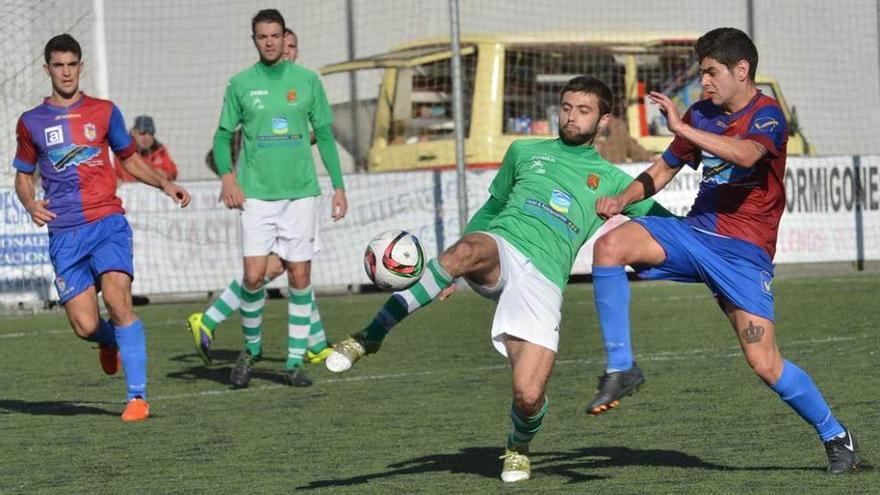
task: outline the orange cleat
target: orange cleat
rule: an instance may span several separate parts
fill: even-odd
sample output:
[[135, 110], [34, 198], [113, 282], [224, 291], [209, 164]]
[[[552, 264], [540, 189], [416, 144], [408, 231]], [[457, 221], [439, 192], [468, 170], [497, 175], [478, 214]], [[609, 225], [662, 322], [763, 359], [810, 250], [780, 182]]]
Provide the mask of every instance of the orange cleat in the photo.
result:
[[121, 364], [119, 352], [117, 346], [99, 346], [99, 357], [101, 366], [105, 374], [109, 375], [113, 375], [117, 373]]
[[139, 397], [136, 398], [129, 401], [121, 416], [122, 422], [133, 422], [144, 421], [149, 418], [149, 405], [146, 401]]

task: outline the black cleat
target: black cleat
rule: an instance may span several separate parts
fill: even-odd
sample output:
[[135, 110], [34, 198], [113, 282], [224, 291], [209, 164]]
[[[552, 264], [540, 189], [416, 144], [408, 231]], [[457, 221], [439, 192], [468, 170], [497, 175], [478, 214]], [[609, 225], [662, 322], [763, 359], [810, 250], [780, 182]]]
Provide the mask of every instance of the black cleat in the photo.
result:
[[827, 441], [824, 444], [829, 463], [828, 472], [832, 474], [843, 474], [858, 469], [858, 460], [856, 452], [857, 444], [849, 430], [845, 428], [844, 437], [837, 437]]
[[645, 376], [634, 362], [631, 368], [622, 372], [605, 373], [599, 377], [596, 394], [590, 403], [586, 407], [587, 414], [595, 416], [618, 406], [621, 399], [636, 392], [645, 381]]
[[240, 389], [248, 387], [252, 372], [253, 366], [260, 358], [260, 356], [252, 356], [246, 349], [239, 355], [230, 375], [230, 381], [233, 388]]
[[290, 386], [295, 387], [308, 387], [313, 384], [312, 380], [308, 377], [301, 367], [294, 367], [294, 368], [287, 370], [285, 376], [286, 383]]

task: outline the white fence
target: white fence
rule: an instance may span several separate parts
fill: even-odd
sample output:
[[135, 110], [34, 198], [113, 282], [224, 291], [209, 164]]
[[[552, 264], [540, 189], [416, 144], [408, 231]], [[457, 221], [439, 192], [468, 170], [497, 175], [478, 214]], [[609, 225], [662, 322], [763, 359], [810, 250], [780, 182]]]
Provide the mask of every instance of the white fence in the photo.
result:
[[[134, 232], [135, 276], [133, 291], [138, 294], [204, 292], [221, 288], [241, 272], [238, 214], [218, 204], [219, 180], [184, 183], [194, 197], [190, 208], [180, 209], [158, 191], [139, 184], [122, 186], [119, 192]], [[786, 174], [787, 204], [780, 228], [776, 264], [880, 260], [880, 156], [862, 157], [843, 156], [820, 158], [790, 158]], [[329, 200], [324, 199], [320, 242], [324, 249], [314, 259], [313, 282], [318, 287], [355, 286], [368, 283], [362, 268], [362, 252], [370, 238], [387, 228], [400, 228], [417, 233], [431, 257], [457, 239], [456, 183], [454, 170], [351, 175], [346, 178], [350, 211], [344, 220], [334, 223], [329, 218]], [[53, 273], [48, 254], [48, 236], [45, 228], [35, 228], [16, 198], [13, 189], [0, 189], [0, 303], [7, 305], [54, 299]], [[699, 175], [687, 168], [656, 198], [677, 214], [687, 213], [699, 186]], [[495, 171], [468, 171], [468, 191], [471, 214], [483, 204]], [[572, 273], [590, 273], [591, 242], [580, 253]], [[630, 175], [639, 174], [645, 164], [623, 166]]]

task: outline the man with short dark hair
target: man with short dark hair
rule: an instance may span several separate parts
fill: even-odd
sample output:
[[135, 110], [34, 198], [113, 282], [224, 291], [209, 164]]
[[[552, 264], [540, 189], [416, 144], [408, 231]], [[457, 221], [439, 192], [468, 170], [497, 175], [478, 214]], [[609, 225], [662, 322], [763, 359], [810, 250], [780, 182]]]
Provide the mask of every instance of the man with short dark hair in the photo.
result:
[[[171, 158], [165, 146], [155, 138], [156, 128], [153, 118], [147, 115], [141, 115], [136, 117], [130, 133], [136, 144], [138, 154], [155, 170], [168, 179], [177, 180], [178, 170], [176, 164]], [[126, 172], [123, 167], [116, 167], [117, 176], [121, 181], [130, 182], [138, 180]]]
[[[230, 375], [231, 384], [237, 388], [248, 387], [253, 365], [262, 358], [262, 314], [265, 301], [265, 279], [269, 255], [276, 252], [285, 263], [289, 285], [288, 354], [285, 369], [287, 383], [298, 388], [313, 384], [301, 368], [307, 351], [314, 297], [310, 281], [311, 260], [315, 245], [317, 199], [321, 194], [310, 148], [309, 125], [314, 128], [318, 149], [335, 191], [331, 204], [331, 217], [337, 221], [346, 215], [347, 204], [337, 149], [332, 131], [333, 116], [322, 85], [316, 73], [283, 59], [284, 19], [276, 9], [259, 11], [252, 21], [252, 38], [261, 60], [232, 78], [227, 88], [219, 126], [215, 136], [213, 154], [222, 181], [221, 198], [227, 207], [241, 209], [242, 245], [244, 272], [241, 294], [241, 309], [245, 346]], [[235, 129], [242, 126], [242, 155], [233, 171], [231, 146]]]
[[[559, 139], [513, 141], [489, 190], [490, 198], [468, 223], [464, 237], [429, 263], [419, 282], [409, 289], [393, 294], [366, 329], [339, 343], [324, 363], [331, 372], [344, 372], [366, 354], [376, 353], [389, 331], [409, 314], [454, 290], [453, 280], [463, 276], [480, 295], [498, 301], [491, 332], [495, 349], [510, 360], [514, 399], [509, 412], [513, 428], [508, 436], [501, 477], [506, 483], [530, 479], [529, 443], [541, 427], [549, 404], [544, 392], [554, 364], [558, 345], [563, 291], [579, 249], [605, 222], [595, 215], [594, 206], [597, 195], [622, 192], [632, 180], [630, 176], [601, 158], [593, 145], [594, 138], [611, 117], [611, 91], [601, 80], [582, 76], [569, 80], [560, 93]], [[627, 215], [670, 214], [652, 200], [628, 206]]]
[[[146, 396], [146, 348], [144, 327], [133, 311], [131, 293], [133, 273], [132, 232], [125, 218], [121, 200], [116, 195], [116, 179], [110, 157], [111, 151], [120, 157], [122, 168], [139, 180], [160, 189], [182, 207], [190, 203], [189, 193], [152, 169], [136, 152], [135, 145], [126, 130], [122, 114], [112, 102], [91, 97], [81, 92], [78, 85], [83, 66], [80, 44], [68, 33], [51, 38], [44, 49], [45, 69], [52, 83], [52, 94], [40, 105], [22, 114], [17, 125], [17, 150], [13, 163], [16, 169], [15, 188], [18, 197], [37, 226], [48, 225], [50, 258], [56, 275], [55, 285], [72, 328], [78, 337], [98, 344], [100, 360], [104, 373], [116, 374], [121, 359], [127, 386], [127, 404], [121, 418], [125, 422], [146, 420], [150, 414]], [[39, 167], [45, 199], [36, 200], [33, 176]], [[97, 292], [101, 292], [111, 320], [101, 319], [97, 299]]]
[[782, 356], [776, 343], [772, 292], [773, 260], [779, 223], [785, 207], [784, 180], [788, 132], [785, 117], [776, 100], [762, 94], [754, 84], [759, 52], [746, 34], [735, 28], [718, 28], [699, 38], [695, 46], [705, 98], [693, 105], [682, 118], [673, 100], [661, 93], [651, 92], [648, 97], [660, 107], [675, 138], [664, 154], [621, 193], [600, 197], [596, 203], [597, 214], [608, 219], [633, 203], [650, 197], [669, 183], [685, 164], [694, 168], [703, 165], [700, 191], [686, 219], [643, 217], [617, 227], [596, 241], [593, 260], [594, 296], [608, 358], [605, 374], [600, 379], [596, 395], [586, 408], [592, 416], [617, 406], [621, 398], [635, 391], [645, 379], [633, 360], [629, 331], [629, 287], [623, 265], [637, 267], [641, 278], [706, 283], [733, 327], [747, 362], [761, 379], [816, 430], [827, 451], [830, 473], [844, 473], [857, 468], [856, 444], [850, 432], [838, 422], [808, 374]]

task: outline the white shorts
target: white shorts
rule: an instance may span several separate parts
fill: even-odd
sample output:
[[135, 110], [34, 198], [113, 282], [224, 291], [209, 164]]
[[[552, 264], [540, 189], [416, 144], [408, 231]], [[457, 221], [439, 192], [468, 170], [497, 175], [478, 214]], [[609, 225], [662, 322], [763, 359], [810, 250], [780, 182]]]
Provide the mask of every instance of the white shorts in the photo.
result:
[[309, 261], [320, 250], [318, 213], [320, 196], [296, 199], [268, 201], [250, 198], [246, 200], [240, 216], [242, 257], [265, 256], [273, 252], [286, 261]]
[[499, 254], [500, 272], [498, 283], [491, 287], [481, 286], [467, 279], [467, 283], [479, 294], [498, 303], [493, 321], [491, 334], [492, 342], [497, 351], [506, 357], [507, 353], [504, 341], [506, 335], [513, 336], [557, 352], [559, 339], [559, 327], [561, 316], [562, 291], [535, 268], [531, 261], [504, 239], [488, 232], [481, 232], [495, 239]]

